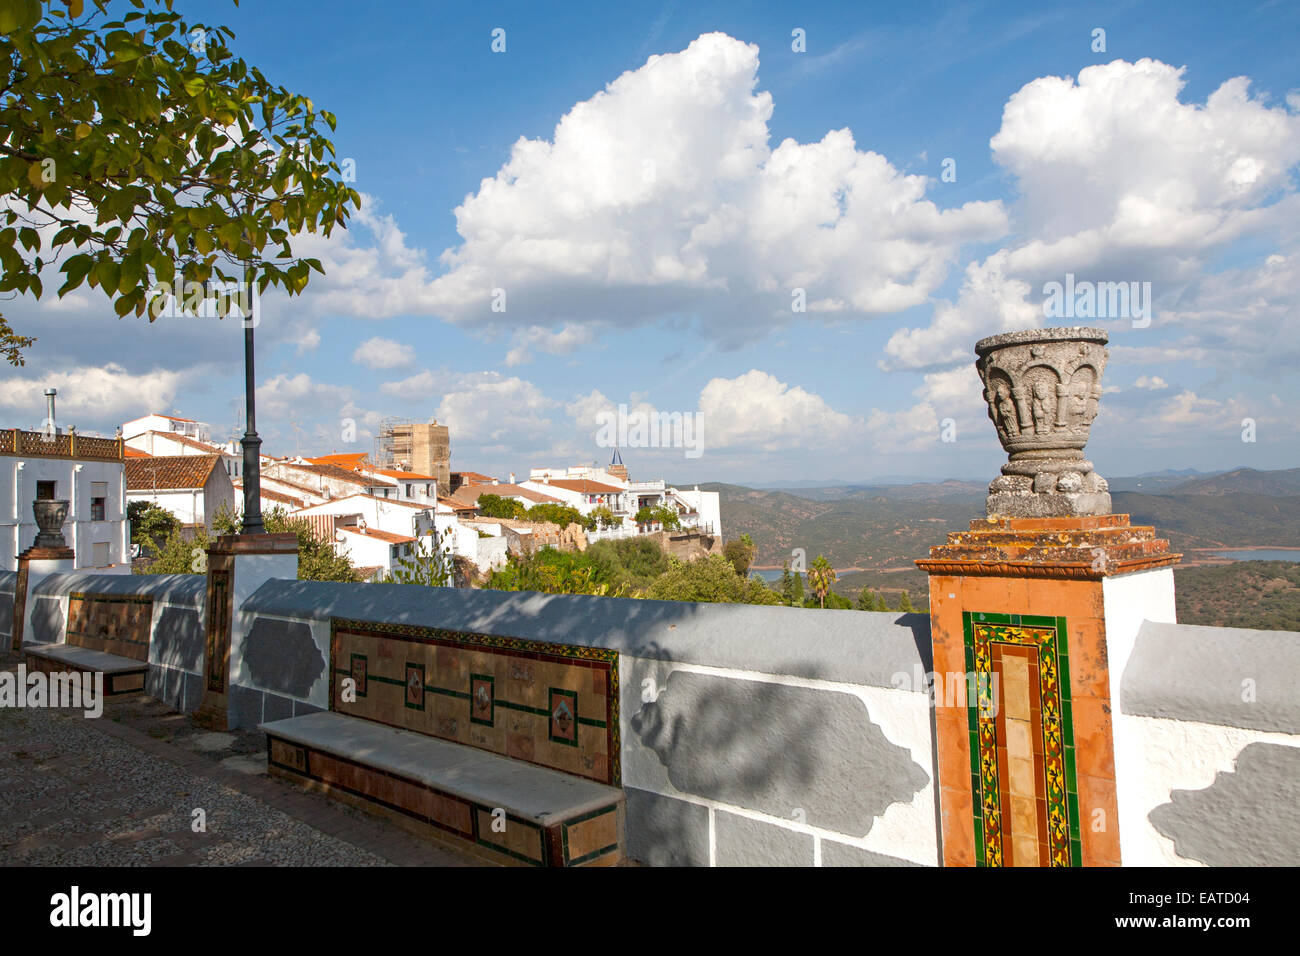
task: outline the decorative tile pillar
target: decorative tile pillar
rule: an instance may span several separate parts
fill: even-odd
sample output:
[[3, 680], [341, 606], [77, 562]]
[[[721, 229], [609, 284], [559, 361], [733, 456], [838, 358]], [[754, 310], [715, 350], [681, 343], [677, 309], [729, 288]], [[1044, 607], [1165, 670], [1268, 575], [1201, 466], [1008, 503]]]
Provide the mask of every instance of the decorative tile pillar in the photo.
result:
[[1128, 515], [1042, 519], [998, 518], [972, 521], [971, 531], [955, 533], [917, 564], [929, 574], [941, 815], [944, 864], [958, 866], [1103, 866], [1120, 864], [1110, 680], [1107, 652], [1105, 579], [1174, 565], [1179, 559], [1151, 527], [1131, 526]]
[[[929, 574], [943, 862], [955, 866], [1116, 866], [1121, 864], [1111, 700], [1114, 687], [1107, 648], [1130, 644], [1133, 612], [1119, 588], [1106, 586], [1109, 579], [1165, 569], [1180, 560], [1151, 527], [1131, 525], [1128, 515], [1113, 514], [1107, 484], [1083, 455], [1102, 392], [1108, 334], [1092, 327], [1024, 330], [983, 339], [975, 347], [989, 415], [1009, 458], [989, 488], [985, 519], [973, 520], [970, 531], [954, 533], [916, 564]], [[1147, 580], [1172, 598], [1172, 581], [1164, 571]]]
[[297, 579], [297, 536], [292, 533], [272, 534], [219, 536], [206, 552], [207, 566], [203, 692], [201, 702], [195, 713], [195, 721], [213, 730], [228, 730], [232, 660], [239, 652], [247, 627], [238, 610], [243, 601], [267, 580], [274, 578]]

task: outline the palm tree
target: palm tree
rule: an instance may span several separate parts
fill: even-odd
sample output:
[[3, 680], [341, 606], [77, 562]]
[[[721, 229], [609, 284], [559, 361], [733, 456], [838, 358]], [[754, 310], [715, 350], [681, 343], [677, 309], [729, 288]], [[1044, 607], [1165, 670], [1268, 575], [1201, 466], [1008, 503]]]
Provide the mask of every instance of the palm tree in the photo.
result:
[[824, 609], [826, 595], [837, 578], [836, 573], [824, 556], [818, 555], [808, 573], [809, 582], [812, 589], [819, 599], [820, 607]]

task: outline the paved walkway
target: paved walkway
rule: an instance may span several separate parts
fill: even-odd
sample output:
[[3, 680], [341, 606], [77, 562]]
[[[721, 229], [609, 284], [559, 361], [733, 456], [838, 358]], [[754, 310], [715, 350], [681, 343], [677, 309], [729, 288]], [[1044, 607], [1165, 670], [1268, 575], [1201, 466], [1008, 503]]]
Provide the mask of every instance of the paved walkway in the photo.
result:
[[[109, 704], [99, 719], [86, 719], [80, 711], [0, 708], [0, 861], [7, 865], [178, 865], [443, 866], [484, 865], [477, 857], [438, 842], [417, 837], [384, 820], [266, 776], [264, 743], [260, 734], [213, 734], [148, 698]], [[0, 655], [0, 670], [12, 670], [17, 662], [13, 655]], [[196, 833], [193, 823], [202, 815], [206, 826]]]

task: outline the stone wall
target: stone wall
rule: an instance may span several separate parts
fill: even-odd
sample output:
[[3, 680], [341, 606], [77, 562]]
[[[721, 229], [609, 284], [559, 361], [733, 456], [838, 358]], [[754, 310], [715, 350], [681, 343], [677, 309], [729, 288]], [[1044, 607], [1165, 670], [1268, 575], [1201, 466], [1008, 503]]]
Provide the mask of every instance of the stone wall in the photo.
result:
[[1300, 866], [1300, 691], [1294, 680], [1300, 672], [1300, 633], [1146, 622], [1142, 624], [1123, 669], [1115, 729], [1121, 841], [1124, 865]]
[[263, 633], [266, 660], [233, 683], [261, 696], [261, 717], [250, 706], [245, 725], [329, 706], [330, 620], [335, 619], [409, 626], [616, 651], [622, 784], [628, 796], [627, 837], [630, 856], [651, 865], [768, 864], [811, 865], [935, 865], [938, 858], [931, 717], [926, 694], [909, 688], [916, 670], [929, 671], [928, 617], [915, 615], [654, 601], [384, 585], [351, 586], [305, 581], [271, 580], [241, 605], [252, 620], [247, 653], [253, 654]]

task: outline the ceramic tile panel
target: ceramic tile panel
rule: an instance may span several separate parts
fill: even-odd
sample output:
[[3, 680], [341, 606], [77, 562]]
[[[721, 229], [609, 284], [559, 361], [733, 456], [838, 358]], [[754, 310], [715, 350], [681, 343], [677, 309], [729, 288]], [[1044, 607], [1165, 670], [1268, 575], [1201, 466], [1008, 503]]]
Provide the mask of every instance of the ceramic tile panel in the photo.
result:
[[335, 711], [427, 734], [613, 785], [620, 785], [617, 651], [581, 647], [406, 625], [382, 624], [334, 619], [331, 623], [331, 702]]
[[140, 661], [147, 661], [152, 620], [153, 602], [152, 597], [136, 595], [110, 595], [73, 592], [69, 596], [66, 636], [67, 643]]
[[1071, 707], [1069, 650], [1065, 617], [969, 612], [961, 614], [967, 670], [977, 676], [978, 696], [967, 706], [976, 866], [1081, 866], [1078, 795]]

